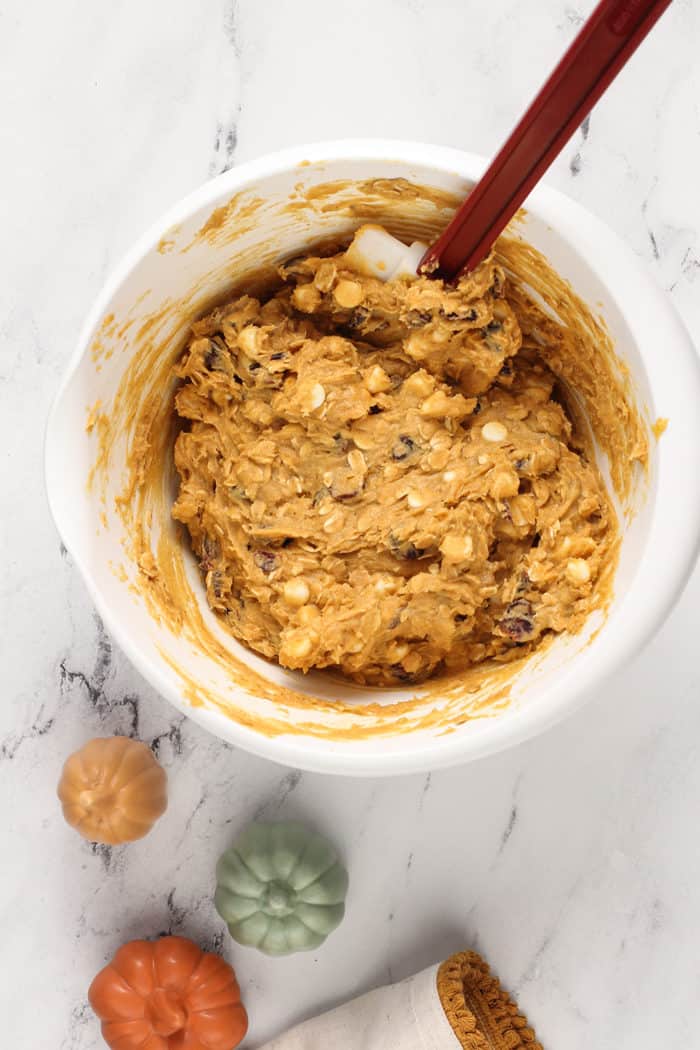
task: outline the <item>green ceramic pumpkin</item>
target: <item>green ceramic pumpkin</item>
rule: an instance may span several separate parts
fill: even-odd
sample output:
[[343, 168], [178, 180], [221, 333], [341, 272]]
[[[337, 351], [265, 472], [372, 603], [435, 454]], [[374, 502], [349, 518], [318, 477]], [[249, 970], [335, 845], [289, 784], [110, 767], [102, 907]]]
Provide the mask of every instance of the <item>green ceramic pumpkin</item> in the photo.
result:
[[232, 937], [241, 944], [255, 947], [268, 955], [281, 955], [317, 948], [340, 923], [344, 914], [344, 902], [348, 885], [348, 874], [338, 860], [334, 849], [322, 836], [295, 822], [252, 823], [220, 858], [217, 867], [216, 909], [227, 924]]

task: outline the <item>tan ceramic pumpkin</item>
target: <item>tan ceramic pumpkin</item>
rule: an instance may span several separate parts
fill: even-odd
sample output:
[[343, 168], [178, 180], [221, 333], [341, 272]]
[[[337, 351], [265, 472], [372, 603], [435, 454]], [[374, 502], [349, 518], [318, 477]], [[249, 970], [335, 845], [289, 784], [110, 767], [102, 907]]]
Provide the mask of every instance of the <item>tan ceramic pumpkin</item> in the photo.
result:
[[132, 841], [145, 836], [167, 807], [166, 774], [146, 744], [124, 737], [94, 738], [66, 760], [58, 787], [58, 794], [66, 821], [88, 840], [113, 845]]

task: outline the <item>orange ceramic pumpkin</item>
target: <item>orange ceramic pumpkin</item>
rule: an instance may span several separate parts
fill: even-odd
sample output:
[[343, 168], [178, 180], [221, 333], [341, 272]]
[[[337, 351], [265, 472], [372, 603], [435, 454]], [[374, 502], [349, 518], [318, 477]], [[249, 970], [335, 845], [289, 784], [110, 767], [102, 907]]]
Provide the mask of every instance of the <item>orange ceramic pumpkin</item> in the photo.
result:
[[135, 940], [121, 947], [110, 964], [97, 974], [89, 989], [89, 1002], [102, 1023], [102, 1035], [112, 1050], [233, 1050], [245, 1036], [248, 1023], [246, 1011], [240, 1000], [240, 991], [233, 968], [218, 956], [204, 952], [190, 940], [179, 937], [165, 937], [155, 942]]
[[95, 738], [66, 760], [58, 788], [58, 794], [66, 821], [89, 840], [114, 845], [139, 839], [147, 833], [167, 807], [166, 774], [146, 744], [124, 737]]

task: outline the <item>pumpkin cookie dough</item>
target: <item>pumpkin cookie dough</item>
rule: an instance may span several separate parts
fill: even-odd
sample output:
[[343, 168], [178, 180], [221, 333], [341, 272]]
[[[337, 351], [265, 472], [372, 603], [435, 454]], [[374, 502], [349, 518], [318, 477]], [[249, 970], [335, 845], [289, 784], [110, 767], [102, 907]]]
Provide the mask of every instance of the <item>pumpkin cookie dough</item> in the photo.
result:
[[264, 302], [244, 294], [197, 323], [176, 372], [182, 381], [175, 406], [185, 425], [174, 446], [180, 489], [172, 514], [186, 525], [205, 580], [209, 604], [241, 642], [290, 669], [335, 668], [361, 683], [382, 685], [421, 680], [434, 673], [522, 655], [551, 633], [578, 629], [599, 600], [597, 581], [616, 551], [617, 523], [599, 474], [573, 424], [536, 322], [538, 308], [521, 292], [509, 302], [509, 279], [493, 254], [455, 287], [427, 278], [385, 282], [353, 272], [343, 254], [298, 258], [280, 267], [281, 286]]

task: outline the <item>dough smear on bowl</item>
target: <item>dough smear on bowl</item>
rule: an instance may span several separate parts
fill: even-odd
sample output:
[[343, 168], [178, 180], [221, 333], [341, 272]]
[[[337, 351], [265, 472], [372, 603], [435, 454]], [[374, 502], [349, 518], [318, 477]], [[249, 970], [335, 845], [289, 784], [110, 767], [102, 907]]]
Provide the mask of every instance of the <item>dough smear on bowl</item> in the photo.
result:
[[354, 272], [342, 253], [295, 259], [280, 267], [281, 284], [264, 302], [243, 294], [196, 323], [176, 372], [182, 381], [175, 405], [184, 426], [174, 446], [180, 485], [172, 515], [186, 526], [204, 577], [209, 604], [241, 642], [290, 669], [335, 668], [361, 683], [383, 685], [422, 680], [433, 673], [522, 656], [551, 634], [579, 628], [599, 601], [599, 582], [617, 549], [617, 520], [584, 436], [574, 425], [563, 390], [547, 364], [547, 346], [527, 295], [510, 296], [512, 282], [493, 254], [454, 288], [428, 278], [384, 282]]

